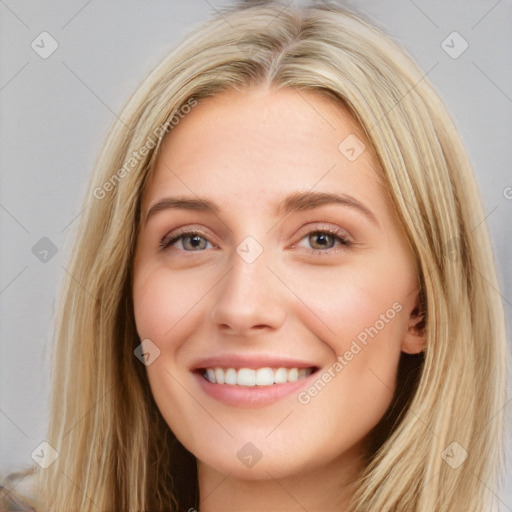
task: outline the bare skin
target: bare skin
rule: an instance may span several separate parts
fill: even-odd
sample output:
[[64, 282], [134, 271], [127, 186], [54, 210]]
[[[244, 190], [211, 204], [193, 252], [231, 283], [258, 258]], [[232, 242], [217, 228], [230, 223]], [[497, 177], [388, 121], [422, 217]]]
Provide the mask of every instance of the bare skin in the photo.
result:
[[[161, 354], [146, 368], [151, 388], [160, 411], [182, 444], [197, 457], [201, 512], [224, 511], [345, 511], [354, 489], [351, 484], [363, 468], [362, 459], [369, 431], [378, 423], [392, 400], [400, 352], [417, 353], [423, 349], [424, 339], [414, 331], [419, 288], [416, 265], [399, 223], [377, 180], [378, 167], [360, 128], [344, 108], [315, 93], [285, 89], [278, 91], [261, 87], [242, 93], [231, 91], [201, 102], [168, 135], [142, 201], [143, 223], [138, 236], [134, 267], [133, 298], [138, 335], [157, 346]], [[317, 371], [307, 379], [308, 384], [263, 406], [227, 403], [205, 392], [203, 377], [194, 370], [202, 358], [231, 355], [243, 358], [272, 356], [309, 362]], [[326, 203], [310, 208], [278, 213], [286, 197], [296, 192], [333, 193], [351, 197], [350, 202]], [[146, 214], [159, 201], [179, 196], [207, 199], [219, 205], [216, 212], [162, 206]], [[351, 134], [368, 148], [353, 160], [362, 147], [348, 153], [338, 146]], [[310, 388], [317, 378], [325, 384], [316, 392]]]

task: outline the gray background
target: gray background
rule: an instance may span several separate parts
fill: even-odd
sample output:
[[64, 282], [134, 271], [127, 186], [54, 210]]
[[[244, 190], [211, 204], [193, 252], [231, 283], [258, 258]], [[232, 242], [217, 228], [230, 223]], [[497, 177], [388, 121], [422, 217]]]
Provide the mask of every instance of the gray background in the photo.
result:
[[[57, 293], [66, 268], [73, 222], [79, 215], [85, 186], [106, 130], [138, 83], [185, 34], [226, 2], [199, 0], [137, 2], [132, 0], [102, 2], [98, 0], [48, 1], [0, 0], [0, 100], [2, 121], [0, 127], [0, 228], [1, 232], [0, 295], [0, 470], [4, 471], [32, 464], [31, 453], [45, 437], [49, 391], [49, 348]], [[512, 188], [512, 67], [509, 60], [512, 49], [512, 0], [434, 0], [364, 0], [344, 3], [358, 8], [398, 40], [418, 62], [442, 95], [459, 128], [470, 153], [481, 188], [496, 256], [509, 329], [511, 325], [512, 299], [511, 236]], [[501, 511], [512, 511], [511, 427], [508, 422], [507, 470], [501, 489], [495, 489]], [[30, 45], [45, 30], [59, 43], [55, 52], [44, 60]], [[443, 50], [443, 41], [456, 30], [470, 47], [456, 59]], [[32, 249], [42, 237], [50, 239], [57, 252], [41, 262]], [[463, 40], [448, 38], [452, 54], [462, 49]], [[503, 405], [510, 421], [511, 401]], [[45, 248], [49, 241], [38, 242]]]

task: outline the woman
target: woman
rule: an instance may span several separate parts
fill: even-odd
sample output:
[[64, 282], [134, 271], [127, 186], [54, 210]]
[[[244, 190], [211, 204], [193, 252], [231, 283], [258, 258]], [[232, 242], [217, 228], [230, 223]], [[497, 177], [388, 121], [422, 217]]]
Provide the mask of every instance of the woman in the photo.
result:
[[66, 284], [63, 289], [55, 354], [54, 386], [47, 452], [55, 455], [38, 469], [37, 510], [302, 510], [424, 512], [489, 510], [501, 449], [506, 357], [503, 312], [494, 290], [499, 288], [479, 196], [465, 151], [445, 107], [419, 69], [395, 43], [359, 16], [328, 4], [300, 9], [271, 4], [227, 10], [194, 32], [154, 70], [129, 101], [105, 143], [90, 185]]

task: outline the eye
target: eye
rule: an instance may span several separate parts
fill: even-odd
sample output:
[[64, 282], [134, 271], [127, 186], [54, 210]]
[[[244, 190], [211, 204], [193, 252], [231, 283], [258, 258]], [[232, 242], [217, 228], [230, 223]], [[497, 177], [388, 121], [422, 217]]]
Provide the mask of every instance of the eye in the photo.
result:
[[183, 250], [187, 252], [200, 252], [205, 249], [207, 244], [210, 243], [202, 233], [194, 231], [190, 231], [188, 232], [182, 232], [171, 237], [167, 236], [162, 239], [159, 244], [161, 249], [164, 250], [172, 246], [178, 245], [178, 250]]
[[341, 231], [335, 228], [333, 229], [324, 229], [312, 231], [305, 236], [302, 240], [307, 239], [311, 247], [313, 247], [313, 252], [318, 254], [321, 253], [325, 254], [328, 253], [337, 253], [339, 250], [331, 250], [336, 244], [347, 247], [351, 245], [351, 242], [343, 235]]
[[[159, 244], [161, 249], [165, 250], [172, 246], [177, 246], [176, 249], [187, 252], [201, 252], [206, 249], [209, 242], [212, 247], [216, 247], [200, 232], [196, 231], [188, 231], [164, 237]], [[335, 253], [339, 250], [331, 250], [336, 244], [347, 247], [352, 243], [337, 229], [326, 229], [312, 231], [302, 238], [301, 241], [307, 239], [313, 248], [313, 252], [318, 254]], [[295, 244], [292, 248], [296, 248]]]

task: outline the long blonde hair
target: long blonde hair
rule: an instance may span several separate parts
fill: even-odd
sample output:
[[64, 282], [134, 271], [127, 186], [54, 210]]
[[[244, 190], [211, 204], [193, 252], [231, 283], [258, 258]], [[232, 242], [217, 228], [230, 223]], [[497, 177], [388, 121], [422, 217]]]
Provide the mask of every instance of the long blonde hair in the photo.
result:
[[38, 469], [41, 511], [131, 511], [186, 510], [197, 505], [197, 480], [194, 457], [184, 449], [161, 417], [150, 391], [143, 365], [133, 354], [140, 341], [135, 330], [131, 293], [131, 267], [138, 227], [141, 197], [166, 133], [172, 138], [172, 127], [200, 101], [221, 91], [263, 84], [315, 91], [347, 106], [364, 129], [380, 164], [382, 177], [419, 266], [424, 302], [426, 349], [416, 384], [407, 384], [407, 402], [369, 459], [353, 500], [352, 512], [483, 512], [488, 508], [499, 470], [506, 374], [506, 346], [503, 310], [480, 197], [468, 158], [449, 114], [422, 71], [391, 38], [360, 16], [329, 3], [299, 8], [270, 4], [227, 8], [195, 30], [157, 66], [128, 101], [108, 135], [89, 184], [59, 304], [53, 360], [53, 386], [48, 441], [60, 455], [48, 469]]

